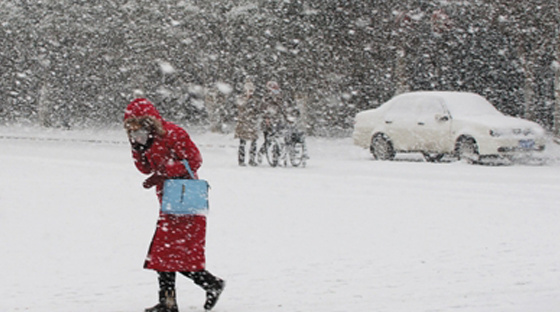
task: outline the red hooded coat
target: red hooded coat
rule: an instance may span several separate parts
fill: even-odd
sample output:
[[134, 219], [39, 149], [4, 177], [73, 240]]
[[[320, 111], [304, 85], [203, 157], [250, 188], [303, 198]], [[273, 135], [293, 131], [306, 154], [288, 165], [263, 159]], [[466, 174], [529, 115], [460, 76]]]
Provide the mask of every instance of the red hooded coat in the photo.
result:
[[[205, 269], [205, 251], [206, 217], [198, 215], [178, 215], [162, 214], [161, 209], [163, 179], [155, 179], [156, 193], [160, 203], [160, 212], [154, 236], [143, 268], [164, 272], [199, 271]], [[180, 160], [187, 160], [195, 175], [202, 162], [201, 154], [184, 129], [163, 119], [153, 104], [146, 99], [136, 99], [129, 104], [125, 111], [124, 120], [131, 118], [142, 118], [147, 117], [155, 121], [157, 131], [149, 148], [142, 152], [133, 149], [132, 154], [135, 164], [139, 171], [145, 174], [155, 174], [164, 178], [188, 178], [189, 174]]]

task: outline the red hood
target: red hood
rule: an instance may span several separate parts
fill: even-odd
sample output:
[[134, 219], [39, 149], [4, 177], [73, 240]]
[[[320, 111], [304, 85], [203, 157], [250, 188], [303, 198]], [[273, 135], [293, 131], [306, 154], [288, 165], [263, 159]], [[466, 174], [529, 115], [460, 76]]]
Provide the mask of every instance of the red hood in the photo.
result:
[[137, 118], [140, 117], [151, 116], [158, 120], [163, 121], [163, 119], [158, 111], [152, 103], [148, 100], [144, 98], [139, 98], [132, 101], [126, 108], [124, 116], [124, 120], [133, 117]]

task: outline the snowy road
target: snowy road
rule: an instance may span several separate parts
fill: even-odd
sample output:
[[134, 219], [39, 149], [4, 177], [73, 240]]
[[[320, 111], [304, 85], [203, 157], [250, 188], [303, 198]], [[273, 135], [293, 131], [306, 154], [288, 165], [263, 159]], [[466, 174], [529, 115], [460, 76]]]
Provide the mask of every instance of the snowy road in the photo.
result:
[[[211, 183], [211, 213], [209, 219], [207, 253], [209, 270], [227, 279], [227, 288], [215, 312], [312, 311], [325, 312], [370, 311], [405, 312], [416, 311], [558, 311], [560, 300], [560, 152], [555, 146], [545, 154], [550, 160], [545, 166], [473, 166], [460, 163], [430, 164], [412, 156], [403, 161], [373, 162], [367, 151], [354, 147], [349, 139], [309, 139], [311, 159], [307, 168], [237, 167], [235, 143], [231, 136], [192, 134], [193, 138], [201, 147], [205, 163], [199, 174]], [[0, 277], [0, 311], [76, 312], [99, 311], [138, 312], [156, 303], [156, 274], [142, 269], [143, 259], [153, 232], [157, 214], [155, 194], [140, 188], [143, 177], [133, 166], [128, 148], [120, 131], [94, 132], [38, 133], [34, 130], [0, 129], [2, 147], [0, 153]], [[178, 279], [178, 298], [181, 311], [202, 311], [203, 292], [186, 279]], [[66, 139], [62, 140], [14, 140], [10, 135]]]

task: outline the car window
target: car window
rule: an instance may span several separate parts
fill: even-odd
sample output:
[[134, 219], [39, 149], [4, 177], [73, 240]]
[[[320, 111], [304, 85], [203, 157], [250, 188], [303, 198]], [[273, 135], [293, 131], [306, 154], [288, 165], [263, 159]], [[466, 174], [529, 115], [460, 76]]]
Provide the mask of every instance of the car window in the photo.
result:
[[502, 115], [492, 104], [482, 97], [478, 95], [459, 95], [447, 95], [446, 102], [447, 108], [453, 116], [471, 116], [494, 115]]
[[429, 98], [425, 98], [417, 103], [417, 108], [416, 106], [418, 116], [421, 117], [427, 117], [431, 118], [437, 115], [442, 115], [444, 114], [444, 110], [438, 99]]
[[396, 119], [394, 118], [402, 119], [406, 119], [413, 118], [416, 113], [415, 105], [406, 99], [399, 99], [399, 101], [394, 102], [389, 109], [386, 115], [387, 119]]

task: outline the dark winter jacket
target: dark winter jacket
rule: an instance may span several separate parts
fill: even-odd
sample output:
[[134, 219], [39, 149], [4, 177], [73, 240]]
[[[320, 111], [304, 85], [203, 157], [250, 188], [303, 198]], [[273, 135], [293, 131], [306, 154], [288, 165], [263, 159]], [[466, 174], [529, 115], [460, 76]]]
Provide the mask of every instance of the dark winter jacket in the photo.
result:
[[245, 140], [253, 141], [258, 139], [258, 130], [259, 108], [255, 99], [254, 96], [249, 96], [245, 95], [238, 99], [237, 108], [238, 108], [237, 115], [237, 122], [235, 130], [235, 138], [239, 138]]
[[276, 131], [286, 123], [286, 117], [284, 100], [280, 94], [270, 94], [264, 98], [263, 107], [262, 105], [263, 117], [261, 127], [263, 131], [268, 132]]

